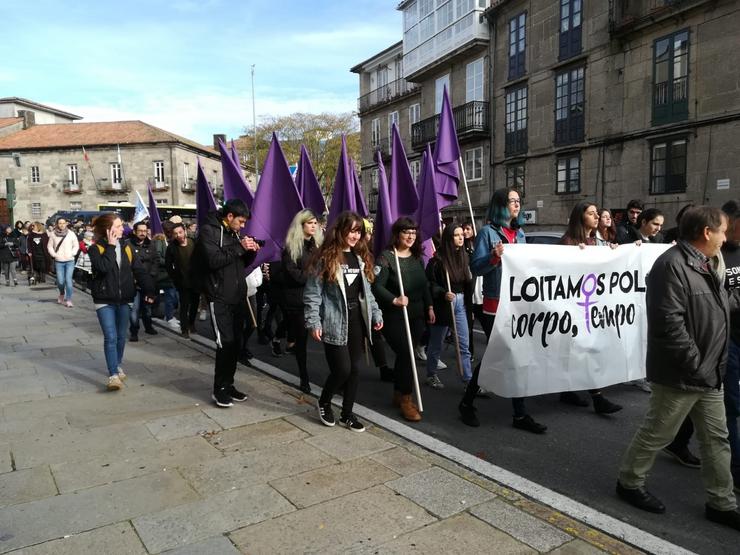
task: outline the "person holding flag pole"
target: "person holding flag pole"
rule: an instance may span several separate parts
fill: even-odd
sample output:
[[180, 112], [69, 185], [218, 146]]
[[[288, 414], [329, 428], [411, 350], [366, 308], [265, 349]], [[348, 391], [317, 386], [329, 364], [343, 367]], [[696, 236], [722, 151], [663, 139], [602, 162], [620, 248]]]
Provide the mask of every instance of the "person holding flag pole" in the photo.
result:
[[[377, 258], [376, 275], [373, 291], [383, 312], [385, 324], [383, 330], [386, 341], [396, 355], [394, 370], [394, 387], [393, 404], [399, 407], [404, 419], [411, 422], [420, 422], [423, 410], [414, 355], [414, 347], [419, 341], [424, 330], [424, 320], [432, 324], [436, 321], [432, 300], [422, 262], [422, 250], [416, 222], [408, 217], [402, 217], [395, 221], [391, 229], [391, 245]], [[412, 399], [412, 390], [415, 394], [416, 404]]]

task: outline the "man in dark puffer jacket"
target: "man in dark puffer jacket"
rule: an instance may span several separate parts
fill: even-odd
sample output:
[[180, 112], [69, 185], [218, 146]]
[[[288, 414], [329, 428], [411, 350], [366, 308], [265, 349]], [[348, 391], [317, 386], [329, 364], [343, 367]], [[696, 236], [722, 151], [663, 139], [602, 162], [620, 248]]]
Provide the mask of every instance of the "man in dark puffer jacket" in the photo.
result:
[[233, 405], [232, 401], [246, 401], [247, 395], [234, 388], [234, 376], [247, 313], [247, 290], [245, 269], [254, 259], [259, 247], [252, 237], [239, 238], [239, 232], [249, 217], [249, 210], [242, 200], [233, 199], [226, 202], [220, 211], [212, 212], [205, 223], [200, 229], [191, 264], [193, 285], [206, 295], [217, 346], [216, 353], [213, 398], [218, 407], [229, 407]]
[[[648, 327], [647, 360], [647, 378], [653, 386], [649, 409], [642, 425], [635, 435], [621, 463], [617, 485], [617, 494], [624, 500], [641, 509], [662, 514], [666, 507], [644, 487], [646, 477], [654, 462], [657, 453], [672, 441], [685, 418], [690, 414], [697, 431], [702, 457], [702, 475], [707, 493], [706, 516], [709, 520], [740, 530], [740, 514], [737, 509], [730, 466], [730, 452], [722, 388], [730, 329], [730, 300], [724, 287], [725, 267], [720, 251], [727, 228], [727, 216], [718, 209], [703, 206], [687, 210], [681, 221], [679, 242], [659, 257], [648, 275], [646, 296]], [[732, 304], [735, 309], [738, 303], [733, 295]]]

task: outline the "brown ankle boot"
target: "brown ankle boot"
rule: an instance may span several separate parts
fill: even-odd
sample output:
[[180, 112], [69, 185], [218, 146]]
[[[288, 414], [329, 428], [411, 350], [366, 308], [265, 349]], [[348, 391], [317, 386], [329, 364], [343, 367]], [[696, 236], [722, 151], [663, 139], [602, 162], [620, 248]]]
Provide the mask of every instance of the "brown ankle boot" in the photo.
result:
[[422, 418], [419, 412], [417, 407], [413, 401], [411, 395], [402, 395], [400, 401], [400, 405], [401, 413], [404, 419], [411, 422], [416, 422], [421, 421]]
[[401, 405], [401, 398], [402, 396], [399, 390], [394, 390], [392, 400], [392, 406], [398, 409]]

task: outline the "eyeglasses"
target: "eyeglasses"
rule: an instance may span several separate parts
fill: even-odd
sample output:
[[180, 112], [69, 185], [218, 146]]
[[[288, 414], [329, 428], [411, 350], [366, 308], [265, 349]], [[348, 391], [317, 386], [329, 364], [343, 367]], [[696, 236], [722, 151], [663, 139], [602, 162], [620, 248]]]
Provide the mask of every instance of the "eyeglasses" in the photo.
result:
[[508, 204], [519, 205], [521, 205], [521, 200], [519, 199], [508, 199]]
[[417, 235], [417, 230], [415, 229], [407, 229], [405, 230], [401, 230], [401, 234], [407, 235], [409, 236], [413, 236]]

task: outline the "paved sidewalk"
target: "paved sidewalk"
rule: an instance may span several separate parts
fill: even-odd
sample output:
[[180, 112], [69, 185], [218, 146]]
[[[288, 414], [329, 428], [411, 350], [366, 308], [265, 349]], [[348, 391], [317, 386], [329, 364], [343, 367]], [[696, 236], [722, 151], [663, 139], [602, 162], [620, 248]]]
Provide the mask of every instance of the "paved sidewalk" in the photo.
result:
[[76, 291], [74, 309], [58, 307], [54, 288], [0, 287], [0, 553], [37, 555], [124, 554], [170, 553], [183, 554], [292, 553], [557, 553], [561, 554], [638, 553], [633, 548], [375, 426], [361, 434], [320, 425], [315, 415], [314, 397], [303, 398], [296, 390], [258, 372], [240, 366], [236, 384], [250, 394], [249, 402], [218, 410], [210, 400], [213, 360], [205, 350], [162, 330], [156, 337], [140, 333], [140, 342], [127, 344], [123, 367], [129, 377], [122, 392], [105, 392], [106, 375], [101, 335], [90, 298]]

